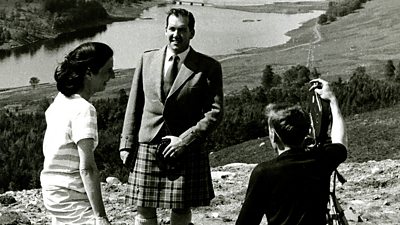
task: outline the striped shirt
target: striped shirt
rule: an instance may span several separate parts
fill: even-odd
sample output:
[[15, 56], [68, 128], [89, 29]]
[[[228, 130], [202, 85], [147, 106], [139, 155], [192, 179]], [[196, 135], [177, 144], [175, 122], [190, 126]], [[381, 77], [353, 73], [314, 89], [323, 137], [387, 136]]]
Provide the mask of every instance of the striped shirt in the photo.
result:
[[46, 118], [47, 127], [43, 143], [43, 152], [45, 159], [43, 169], [41, 173], [41, 184], [43, 188], [60, 187], [69, 189], [83, 193], [85, 192], [79, 169], [79, 157], [77, 145], [78, 141], [83, 139], [90, 138], [94, 140], [94, 148], [98, 143], [97, 122], [96, 111], [93, 105], [77, 94], [67, 97], [59, 93], [52, 104], [50, 105], [45, 114]]

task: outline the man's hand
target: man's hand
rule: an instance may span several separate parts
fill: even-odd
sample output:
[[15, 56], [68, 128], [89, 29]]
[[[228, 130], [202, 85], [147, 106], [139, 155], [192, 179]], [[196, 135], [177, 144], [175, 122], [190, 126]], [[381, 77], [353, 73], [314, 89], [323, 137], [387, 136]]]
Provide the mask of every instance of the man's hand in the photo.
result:
[[122, 161], [125, 166], [126, 164], [130, 154], [130, 149], [121, 149], [120, 152], [120, 158]]
[[163, 154], [164, 158], [175, 158], [180, 156], [184, 151], [186, 146], [184, 145], [183, 144], [182, 140], [180, 137], [172, 136], [166, 136], [161, 139], [170, 139], [171, 141], [169, 145], [164, 149]]
[[333, 101], [331, 100], [336, 100], [336, 98], [330, 87], [328, 82], [322, 79], [318, 78], [310, 81], [310, 82], [312, 85], [310, 89], [308, 90], [312, 91], [313, 90], [323, 99]]

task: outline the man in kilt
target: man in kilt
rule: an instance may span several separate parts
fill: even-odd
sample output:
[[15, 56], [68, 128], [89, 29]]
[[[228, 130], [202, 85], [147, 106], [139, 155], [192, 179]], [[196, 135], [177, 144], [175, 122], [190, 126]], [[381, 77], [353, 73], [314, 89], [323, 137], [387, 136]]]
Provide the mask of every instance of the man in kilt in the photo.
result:
[[127, 195], [127, 203], [136, 205], [138, 214], [135, 218], [135, 225], [153, 225], [157, 224], [156, 208], [171, 208], [170, 225], [187, 225], [191, 223], [191, 207], [207, 206], [214, 196], [209, 163], [208, 152], [204, 145], [205, 138], [215, 129], [222, 119], [223, 113], [223, 96], [222, 73], [220, 63], [212, 58], [197, 52], [189, 44], [195, 33], [194, 26], [195, 21], [193, 15], [185, 9], [173, 8], [167, 13], [165, 34], [169, 43], [161, 49], [144, 52], [135, 69], [124, 121], [120, 145], [120, 156], [124, 164], [130, 164], [133, 159]]

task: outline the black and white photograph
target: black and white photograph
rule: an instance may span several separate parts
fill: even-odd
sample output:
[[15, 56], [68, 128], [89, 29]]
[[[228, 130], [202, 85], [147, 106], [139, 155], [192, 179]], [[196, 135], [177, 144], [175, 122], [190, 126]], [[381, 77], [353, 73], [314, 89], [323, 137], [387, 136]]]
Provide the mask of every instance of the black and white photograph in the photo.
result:
[[0, 225], [298, 225], [396, 225], [400, 223], [400, 15], [400, 1], [396, 0], [0, 0]]

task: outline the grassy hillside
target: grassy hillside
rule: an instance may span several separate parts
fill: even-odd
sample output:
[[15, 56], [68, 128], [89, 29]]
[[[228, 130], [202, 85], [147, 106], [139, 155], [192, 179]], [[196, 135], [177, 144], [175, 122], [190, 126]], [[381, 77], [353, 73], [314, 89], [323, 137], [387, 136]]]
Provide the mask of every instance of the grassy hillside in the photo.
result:
[[[34, 111], [38, 109], [38, 105], [37, 103], [47, 98], [47, 99], [52, 97], [56, 95], [57, 91], [56, 87], [54, 83], [45, 83], [40, 85], [34, 89], [29, 86], [14, 88], [8, 90], [6, 89], [0, 90], [0, 108], [17, 106], [21, 106], [22, 110], [29, 112]], [[100, 98], [110, 98], [117, 97], [120, 89], [130, 89], [130, 86], [134, 69], [128, 69], [121, 71], [119, 70], [115, 71], [116, 75], [116, 79], [113, 79], [109, 81], [105, 91], [98, 93], [94, 96], [92, 100]]]
[[[397, 151], [399, 144], [399, 105], [389, 108], [357, 115], [353, 114], [393, 104], [399, 101], [398, 86], [389, 84], [381, 81], [371, 80], [361, 69], [347, 87], [344, 83], [338, 83], [336, 91], [346, 110], [353, 113], [351, 117], [346, 118], [349, 130], [350, 149], [348, 161], [353, 162], [361, 162], [369, 160], [395, 159], [400, 157]], [[281, 74], [294, 64], [306, 64], [310, 39], [314, 46], [313, 54], [318, 57], [318, 49], [329, 48], [339, 62], [344, 56], [340, 55], [344, 42], [329, 46], [330, 40], [324, 36], [328, 31], [339, 37], [334, 28], [336, 22], [318, 29], [323, 30], [330, 26], [334, 29], [322, 32], [322, 41], [315, 42], [320, 38], [314, 38], [316, 31], [315, 21], [310, 21], [301, 28], [290, 33], [295, 37], [291, 42], [285, 45], [267, 49], [254, 49], [249, 52], [237, 55], [223, 56], [216, 56], [222, 63], [224, 74], [224, 86], [226, 95], [239, 91], [246, 85], [250, 88], [260, 86], [262, 71], [267, 63], [272, 65], [276, 74]], [[210, 147], [218, 144], [216, 150], [265, 134], [259, 126], [261, 119], [261, 110], [264, 104], [275, 98], [281, 100], [292, 102], [301, 99], [301, 94], [293, 92], [301, 89], [282, 89], [282, 94], [277, 91], [267, 92], [259, 88], [252, 91], [248, 90], [242, 91], [240, 95], [226, 98], [226, 113], [225, 119], [230, 123], [222, 123], [221, 130], [214, 133], [222, 135], [211, 137]], [[13, 119], [6, 113], [1, 127], [11, 126], [8, 130], [19, 131], [21, 135], [4, 130], [3, 141], [6, 153], [0, 161], [8, 162], [9, 167], [4, 167], [3, 182], [0, 174], [0, 184], [5, 183], [4, 190], [29, 187], [36, 187], [38, 183], [37, 168], [41, 168], [40, 160], [33, 160], [37, 163], [24, 163], [25, 167], [21, 166], [19, 173], [10, 174], [9, 168], [14, 168], [21, 156], [18, 151], [30, 152], [38, 159], [43, 156], [38, 151], [42, 140], [41, 136], [45, 126], [42, 114], [36, 117], [23, 114]], [[122, 125], [123, 113], [126, 104], [120, 99], [97, 101], [95, 105], [99, 113], [100, 134], [102, 142], [97, 152], [103, 175], [122, 174], [117, 164], [119, 155], [111, 155], [117, 159], [110, 161], [109, 149], [117, 149], [119, 133]], [[37, 110], [44, 110], [51, 99], [57, 92], [54, 84], [41, 84], [33, 90], [30, 86], [6, 90], [0, 90], [0, 108], [6, 108], [17, 111], [30, 112]], [[211, 154], [212, 167], [233, 162], [257, 163], [275, 157], [266, 137], [226, 148]], [[109, 82], [106, 91], [99, 93], [93, 99], [118, 97], [122, 88], [129, 92], [132, 77], [133, 69], [116, 71], [116, 78]], [[366, 72], [373, 78], [380, 79], [379, 66], [368, 66], [368, 57], [356, 59], [367, 66]], [[343, 64], [338, 64], [336, 69], [328, 67], [330, 73], [336, 73], [340, 70], [354, 71], [358, 64], [352, 64], [347, 67]], [[15, 184], [14, 181], [20, 181], [19, 174], [27, 174], [26, 182], [21, 184]], [[361, 16], [364, 10], [371, 6], [369, 1], [366, 8], [347, 17], [341, 19], [336, 23], [355, 15]], [[387, 58], [379, 60], [377, 65], [384, 65]], [[367, 30], [353, 30], [355, 36]], [[372, 0], [388, 7], [383, 0]], [[325, 73], [324, 76], [331, 79], [336, 77]], [[371, 58], [375, 46], [371, 44]], [[352, 51], [357, 51], [357, 47], [351, 47]], [[379, 9], [382, 14], [385, 9]], [[383, 13], [382, 18], [388, 18]], [[320, 71], [326, 68], [321, 66]], [[347, 20], [349, 24], [354, 21]], [[295, 77], [300, 78], [299, 73]]]
[[327, 10], [328, 2], [321, 0], [323, 1], [305, 2], [276, 2], [273, 4], [266, 4], [262, 6], [258, 5], [247, 5], [243, 6], [233, 5], [228, 5], [224, 2], [219, 5], [215, 5], [215, 7], [224, 8], [235, 10], [239, 10], [251, 12], [262, 13], [283, 13], [287, 14], [306, 13], [313, 10]]
[[[395, 105], [397, 106], [364, 113], [351, 116], [345, 119], [348, 133], [349, 147], [349, 153], [347, 162], [365, 162], [370, 160], [374, 160], [378, 161], [386, 159], [400, 159], [400, 154], [398, 150], [400, 149], [400, 104]], [[210, 158], [212, 167], [233, 163], [260, 163], [276, 156], [270, 145], [268, 137], [264, 137], [259, 139], [245, 142], [238, 145], [232, 146], [211, 154]], [[264, 141], [265, 145], [261, 145]]]
[[[400, 53], [396, 47], [400, 33], [400, 17], [395, 16], [400, 9], [400, 1], [394, 0], [373, 0], [366, 3], [363, 9], [344, 17], [339, 18], [333, 23], [319, 27], [323, 39], [319, 42], [314, 44], [314, 61], [313, 65], [321, 72], [323, 77], [334, 81], [339, 77], [346, 79], [351, 76], [352, 71], [359, 66], [365, 66], [368, 73], [373, 77], [379, 79], [383, 76], [384, 66], [388, 59], [392, 59], [397, 67], [400, 57]], [[262, 72], [266, 64], [272, 65], [275, 73], [279, 74], [296, 64], [306, 65], [309, 48], [309, 43], [316, 40], [314, 31], [316, 19], [303, 24], [301, 28], [288, 32], [292, 39], [286, 44], [270, 48], [261, 48], [249, 50], [235, 55], [228, 55], [215, 56], [222, 64], [224, 80], [224, 90], [227, 94], [239, 91], [245, 86], [252, 88], [260, 86]], [[130, 89], [131, 72], [119, 71], [120, 76], [111, 82], [108, 88], [100, 96], [114, 95], [121, 88]], [[0, 91], [0, 106], [4, 105], [1, 101], [15, 102], [11, 94], [16, 93], [16, 99], [22, 99], [20, 88], [15, 91], [9, 91], [5, 93]], [[35, 96], [36, 100], [44, 95], [35, 95], [28, 95], [28, 98]], [[262, 11], [262, 5], [256, 9]], [[50, 87], [49, 91], [55, 91]], [[246, 8], [242, 10], [250, 10]]]
[[[373, 0], [365, 4], [364, 9], [339, 19], [335, 22], [321, 27], [322, 41], [316, 44], [314, 49], [315, 59], [315, 65], [323, 73], [323, 77], [335, 80], [337, 76], [348, 77], [355, 68], [360, 65], [365, 65], [369, 74], [373, 77], [379, 79], [384, 71], [383, 66], [388, 59], [394, 59], [396, 66], [400, 56], [396, 49], [397, 39], [400, 34], [400, 17], [396, 17], [396, 11], [400, 10], [400, 1], [394, 0]], [[217, 56], [223, 65], [225, 93], [236, 92], [244, 86], [255, 87], [260, 85], [262, 71], [267, 63], [273, 65], [275, 73], [280, 73], [293, 65], [306, 63], [309, 46], [303, 44], [315, 39], [314, 32], [315, 21], [308, 21], [300, 29], [289, 32], [293, 40], [284, 45], [266, 49], [261, 48], [250, 51], [246, 53], [232, 56]], [[363, 152], [360, 156], [350, 153], [349, 160], [357, 161], [372, 159], [373, 157], [394, 158], [399, 157], [395, 154], [396, 144], [395, 135], [386, 135], [397, 132], [390, 129], [395, 129], [398, 124], [396, 117], [396, 108], [373, 112], [364, 120], [369, 121], [365, 126], [352, 128], [351, 123], [357, 120], [357, 116], [347, 119], [349, 124], [350, 148], [353, 152], [353, 143], [357, 148], [356, 153]], [[0, 92], [0, 108], [13, 105], [27, 111], [38, 109], [39, 103], [42, 99], [52, 96], [57, 92], [54, 84], [43, 84], [34, 90], [30, 87], [24, 87]], [[235, 159], [256, 162], [260, 159], [259, 154], [261, 140], [255, 140], [238, 146], [234, 146], [212, 156], [213, 158], [222, 157], [221, 164], [225, 160]], [[120, 89], [128, 90], [130, 87], [132, 70], [123, 70], [116, 73], [117, 78], [110, 81], [105, 91], [96, 95], [94, 99], [99, 98], [117, 96]], [[226, 153], [238, 151], [235, 149], [249, 149], [244, 157], [238, 156], [223, 157]], [[387, 146], [384, 154], [376, 156], [376, 150], [375, 146]], [[374, 116], [382, 113], [389, 122], [375, 121]], [[363, 143], [362, 140], [374, 140], [374, 143]], [[365, 137], [371, 137], [371, 139], [362, 139]], [[389, 123], [391, 120], [394, 124]], [[269, 146], [268, 142], [265, 146]]]
[[[397, 16], [400, 9], [400, 1], [396, 0], [373, 0], [364, 4], [364, 8], [344, 17], [340, 17], [337, 21], [320, 27], [322, 40], [314, 45], [313, 49], [314, 55], [314, 61], [311, 65], [316, 67], [322, 74], [322, 76], [328, 79], [335, 80], [340, 76], [345, 80], [351, 76], [351, 72], [359, 66], [365, 66], [370, 75], [375, 78], [380, 79], [383, 75], [383, 66], [387, 60], [392, 59], [397, 67], [400, 58], [400, 54], [398, 46], [398, 42], [400, 35], [400, 17]], [[285, 70], [290, 66], [298, 64], [306, 65], [309, 48], [309, 45], [302, 45], [316, 40], [313, 29], [316, 23], [316, 19], [303, 24], [301, 28], [287, 33], [293, 38], [286, 44], [272, 48], [251, 50], [243, 54], [228, 58], [222, 62], [225, 78], [225, 83], [227, 91], [235, 91], [246, 85], [251, 88], [259, 85], [261, 74], [266, 64], [272, 65], [274, 69], [278, 73]], [[221, 56], [220, 60], [227, 57]]]

